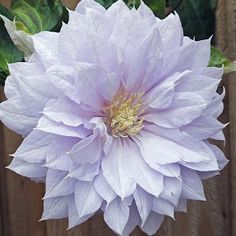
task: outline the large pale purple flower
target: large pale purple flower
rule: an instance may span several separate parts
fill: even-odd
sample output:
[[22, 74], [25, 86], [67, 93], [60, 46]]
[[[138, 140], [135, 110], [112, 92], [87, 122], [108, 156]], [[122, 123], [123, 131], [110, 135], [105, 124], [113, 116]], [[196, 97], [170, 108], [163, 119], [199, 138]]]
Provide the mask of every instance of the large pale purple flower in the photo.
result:
[[173, 217], [175, 211], [186, 211], [186, 199], [205, 200], [201, 179], [216, 175], [227, 163], [223, 153], [215, 146], [209, 143], [209, 139], [224, 139], [222, 132], [224, 126], [217, 119], [223, 108], [222, 100], [224, 96], [215, 93], [222, 76], [223, 70], [207, 67], [210, 54], [210, 40], [196, 41], [184, 36], [178, 15], [170, 15], [164, 20], [157, 19], [148, 7], [142, 3], [138, 10], [129, 10], [122, 1], [118, 1], [107, 10], [92, 0], [82, 0], [75, 11], [71, 11], [69, 23], [63, 25], [60, 33], [44, 32], [32, 37], [34, 52], [26, 62], [9, 64], [10, 74], [6, 82], [5, 91], [8, 100], [0, 104], [0, 118], [6, 126], [25, 137], [23, 142], [14, 155], [14, 159], [9, 167], [13, 171], [37, 181], [44, 181], [46, 185], [43, 219], [53, 219], [68, 217], [70, 227], [80, 224], [99, 211], [104, 212], [104, 218], [109, 227], [119, 235], [129, 235], [137, 225], [149, 235], [154, 234], [160, 226], [165, 215]]

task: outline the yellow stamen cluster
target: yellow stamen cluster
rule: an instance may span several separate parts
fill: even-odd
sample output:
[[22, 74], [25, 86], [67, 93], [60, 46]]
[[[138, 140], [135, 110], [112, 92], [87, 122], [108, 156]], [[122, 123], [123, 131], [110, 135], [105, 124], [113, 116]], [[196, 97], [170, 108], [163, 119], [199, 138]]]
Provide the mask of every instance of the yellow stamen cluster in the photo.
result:
[[136, 134], [142, 129], [143, 125], [143, 118], [140, 118], [140, 116], [143, 112], [142, 105], [142, 98], [143, 94], [141, 93], [131, 94], [130, 97], [127, 93], [123, 92], [120, 92], [116, 95], [115, 95], [110, 105], [106, 107], [105, 107], [104, 111], [106, 115], [106, 117], [105, 121], [108, 127], [108, 129], [112, 136], [117, 137], [125, 137], [132, 136]]

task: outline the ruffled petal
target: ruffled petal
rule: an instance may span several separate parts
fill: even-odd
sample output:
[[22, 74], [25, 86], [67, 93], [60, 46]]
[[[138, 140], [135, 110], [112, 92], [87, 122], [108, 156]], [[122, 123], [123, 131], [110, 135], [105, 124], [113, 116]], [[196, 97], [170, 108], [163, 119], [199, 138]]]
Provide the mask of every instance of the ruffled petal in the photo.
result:
[[179, 17], [177, 13], [174, 14], [171, 14], [164, 19], [162, 20], [158, 20], [157, 23], [159, 31], [163, 41], [164, 48], [165, 50], [169, 50], [176, 47], [180, 47], [183, 41], [183, 31], [181, 22]]
[[156, 233], [157, 229], [158, 230], [162, 223], [164, 219], [164, 216], [156, 213], [155, 212], [151, 212], [150, 216], [149, 217], [144, 225], [144, 226], [141, 227], [142, 231], [143, 231], [148, 235], [150, 236]]
[[96, 178], [94, 182], [94, 186], [99, 195], [106, 201], [108, 205], [117, 197], [116, 193], [114, 192], [106, 180], [103, 174], [104, 173], [100, 173]]
[[57, 197], [59, 198], [55, 198], [45, 199], [43, 205], [44, 209], [43, 214], [41, 220], [56, 219], [60, 219], [64, 218], [68, 216], [68, 207], [67, 198], [63, 197]]
[[75, 178], [81, 181], [93, 181], [95, 177], [99, 174], [100, 168], [100, 162], [96, 162], [98, 163], [91, 164], [87, 164], [75, 166], [71, 167], [69, 172], [68, 177]]
[[45, 177], [48, 169], [38, 164], [28, 162], [19, 160], [15, 158], [14, 158], [11, 163], [7, 168], [15, 172], [20, 175], [33, 179], [36, 181], [39, 181], [44, 180]]
[[130, 206], [130, 209], [129, 218], [124, 230], [122, 234], [122, 236], [129, 236], [133, 230], [134, 230], [137, 225], [139, 225], [140, 219], [139, 212], [138, 214], [137, 208], [134, 203]]
[[196, 93], [193, 93], [187, 92], [185, 93], [175, 93], [171, 106], [169, 107], [165, 110], [154, 110], [154, 112], [145, 115], [144, 119], [150, 122], [152, 122], [158, 125], [159, 126], [169, 128], [177, 128], [188, 124], [201, 115], [203, 111], [207, 106], [206, 102], [201, 96]]
[[163, 191], [160, 196], [162, 198], [173, 204], [175, 206], [177, 206], [182, 192], [182, 180], [180, 179], [175, 178], [171, 178], [165, 177], [164, 179], [164, 183], [165, 189], [164, 187]]
[[49, 189], [48, 190], [45, 195], [44, 198], [45, 199], [59, 197], [66, 196], [71, 194], [74, 193], [75, 186], [76, 182], [74, 179], [65, 177], [60, 181], [53, 187]]
[[102, 203], [102, 199], [96, 191], [94, 187], [94, 186], [93, 182], [77, 181], [75, 188], [75, 201], [76, 207], [78, 214], [79, 218], [82, 218], [88, 215], [93, 214], [99, 209]]
[[124, 230], [129, 218], [129, 210], [130, 212], [128, 205], [127, 205], [118, 198], [117, 198], [111, 202], [104, 213], [104, 219], [110, 228], [118, 234], [121, 235]]
[[69, 222], [68, 229], [70, 229], [84, 222], [90, 218], [93, 214], [88, 215], [84, 217], [79, 217], [78, 213], [76, 209], [74, 194], [73, 196], [72, 194], [68, 200], [68, 220]]
[[79, 3], [81, 4], [78, 4], [75, 10], [77, 12], [81, 14], [86, 14], [86, 11], [89, 9], [91, 9], [104, 13], [106, 12], [105, 8], [101, 6], [102, 5], [93, 0], [84, 0]]
[[126, 161], [128, 157], [127, 156], [128, 153], [124, 147], [121, 141], [119, 138], [115, 138], [117, 139], [114, 139], [109, 152], [102, 162], [102, 168], [104, 176], [111, 187], [122, 199], [130, 195], [135, 191], [136, 185], [131, 176], [128, 175], [125, 171]]
[[174, 218], [174, 209], [175, 209], [174, 205], [173, 205], [168, 201], [164, 199], [160, 198], [156, 198], [154, 197], [152, 202], [153, 204], [153, 208], [152, 206], [153, 211], [157, 213], [162, 215], [166, 215], [171, 217]]
[[[150, 132], [142, 130], [137, 138], [139, 141], [139, 147], [142, 154], [147, 163], [163, 165], [167, 164], [180, 162], [180, 161], [193, 163], [202, 162], [206, 162], [211, 159], [212, 153], [208, 151], [208, 155], [201, 153], [191, 149], [190, 147], [186, 147], [168, 139], [163, 138]], [[205, 145], [205, 149], [207, 148]]]
[[163, 175], [152, 169], [144, 160], [138, 148], [137, 144], [131, 141], [129, 141], [124, 143], [125, 151], [125, 153], [129, 153], [129, 157], [126, 158], [125, 165], [124, 164], [125, 173], [139, 185], [146, 191], [151, 194], [152, 194], [157, 197], [159, 196], [163, 189]]
[[102, 155], [102, 143], [101, 136], [100, 138], [97, 134], [93, 134], [83, 139], [75, 145], [74, 146], [70, 152], [68, 154], [73, 161], [78, 164], [82, 164], [81, 165], [89, 163], [91, 164], [97, 162]]
[[135, 189], [134, 196], [135, 201], [140, 217], [142, 221], [142, 226], [143, 226], [149, 216], [150, 213], [153, 207], [152, 198], [152, 196], [141, 188], [139, 187]]
[[15, 131], [15, 132], [24, 136], [28, 135], [37, 124], [37, 123], [40, 116], [38, 113], [38, 117], [26, 107], [22, 100], [18, 98], [14, 98], [1, 103], [0, 106], [0, 118], [3, 123], [10, 129]]
[[88, 135], [92, 132], [86, 129], [82, 126], [75, 127], [67, 126], [61, 123], [57, 123], [57, 122], [51, 120], [45, 116], [43, 116], [39, 121], [37, 126], [36, 129], [44, 132], [53, 134], [67, 137], [84, 138], [88, 136]]
[[183, 188], [182, 197], [187, 199], [198, 200], [206, 200], [205, 197], [202, 183], [197, 173], [186, 168], [182, 168], [181, 173], [182, 178], [183, 182]]

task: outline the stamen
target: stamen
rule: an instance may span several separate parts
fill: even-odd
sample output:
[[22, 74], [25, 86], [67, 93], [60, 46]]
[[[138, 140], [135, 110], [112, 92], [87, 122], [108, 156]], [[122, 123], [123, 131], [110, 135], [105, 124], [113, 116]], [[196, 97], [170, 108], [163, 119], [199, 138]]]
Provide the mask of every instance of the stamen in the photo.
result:
[[125, 92], [120, 92], [116, 95], [115, 95], [110, 105], [106, 106], [104, 110], [106, 117], [105, 122], [111, 135], [115, 137], [126, 137], [136, 135], [143, 127], [143, 118], [140, 117], [144, 111], [142, 108], [142, 99], [143, 93], [136, 93], [129, 95]]

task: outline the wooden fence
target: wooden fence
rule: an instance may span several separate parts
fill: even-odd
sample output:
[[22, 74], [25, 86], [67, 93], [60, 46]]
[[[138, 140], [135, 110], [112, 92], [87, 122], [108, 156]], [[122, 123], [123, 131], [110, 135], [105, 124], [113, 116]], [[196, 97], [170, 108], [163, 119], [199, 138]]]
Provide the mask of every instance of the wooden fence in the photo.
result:
[[[96, 216], [80, 226], [66, 232], [67, 220], [52, 220], [44, 222], [38, 222], [41, 216], [42, 210], [42, 198], [44, 191], [44, 186], [41, 184], [37, 184], [10, 171], [4, 168], [10, 163], [9, 153], [13, 153], [21, 142], [21, 138], [4, 127], [0, 125], [0, 236], [112, 236], [114, 235], [105, 224], [101, 216]], [[227, 94], [225, 100], [225, 109], [221, 119], [225, 122], [231, 121], [230, 125], [225, 129], [225, 133], [227, 142], [224, 148], [226, 154], [231, 159], [230, 163], [220, 175], [204, 182], [207, 202], [188, 202], [188, 214], [176, 213], [176, 221], [167, 218], [156, 236], [236, 236], [236, 151], [236, 75], [233, 74], [224, 79], [223, 83], [227, 90]], [[236, 0], [219, 0], [216, 16], [217, 20], [216, 35], [218, 46], [226, 52], [226, 54], [232, 58], [236, 59]], [[76, 4], [77, 0], [68, 0], [64, 2], [72, 9]], [[144, 234], [137, 229], [131, 236], [140, 236]], [[8, 0], [0, 0], [0, 2], [10, 5]], [[1, 100], [5, 99], [1, 90]]]

